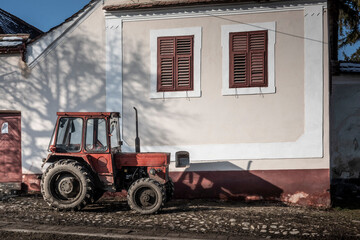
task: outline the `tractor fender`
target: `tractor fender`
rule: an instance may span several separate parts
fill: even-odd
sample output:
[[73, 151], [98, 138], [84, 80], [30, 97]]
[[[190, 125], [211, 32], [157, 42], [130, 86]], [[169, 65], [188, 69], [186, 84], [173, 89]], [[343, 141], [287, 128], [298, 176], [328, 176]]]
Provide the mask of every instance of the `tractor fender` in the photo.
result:
[[93, 167], [89, 162], [86, 157], [80, 156], [76, 156], [64, 154], [58, 155], [60, 154], [56, 154], [52, 153], [48, 155], [46, 159], [44, 159], [41, 168], [47, 163], [53, 163], [59, 161], [63, 159], [69, 159], [77, 161], [82, 164], [94, 173], [96, 173], [95, 169]]

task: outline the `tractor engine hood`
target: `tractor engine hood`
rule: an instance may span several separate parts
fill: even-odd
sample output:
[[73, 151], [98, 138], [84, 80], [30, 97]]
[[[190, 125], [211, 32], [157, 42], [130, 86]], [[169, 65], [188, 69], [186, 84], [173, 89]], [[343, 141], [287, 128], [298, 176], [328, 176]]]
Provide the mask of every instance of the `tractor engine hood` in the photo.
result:
[[118, 153], [114, 155], [114, 156], [115, 163], [118, 169], [119, 168], [126, 166], [136, 166], [155, 167], [168, 166], [170, 163], [170, 153]]

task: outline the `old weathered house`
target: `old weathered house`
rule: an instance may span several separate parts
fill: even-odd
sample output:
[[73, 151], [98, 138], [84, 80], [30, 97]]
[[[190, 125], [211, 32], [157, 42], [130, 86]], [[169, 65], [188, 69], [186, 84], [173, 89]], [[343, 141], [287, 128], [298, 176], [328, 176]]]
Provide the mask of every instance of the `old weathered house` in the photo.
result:
[[[27, 46], [27, 68], [19, 68], [17, 60], [1, 57], [0, 73], [1, 95], [0, 109], [21, 111], [21, 139], [24, 180], [30, 190], [36, 190], [38, 182], [35, 175], [41, 173], [41, 160], [45, 155], [57, 111], [119, 111], [122, 115], [122, 137], [124, 151], [133, 151], [135, 135], [133, 105], [139, 109], [142, 151], [170, 151], [173, 159], [177, 151], [189, 151], [191, 164], [189, 168], [176, 168], [173, 161], [170, 167], [171, 175], [175, 183], [177, 197], [194, 197], [261, 199], [275, 199], [299, 204], [320, 205], [330, 205], [329, 93], [327, 1], [316, 0], [302, 1], [235, 1], [213, 0], [143, 1], [109, 0], [107, 1], [91, 1], [86, 7], [66, 21]], [[5, 61], [8, 67], [2, 67]]]

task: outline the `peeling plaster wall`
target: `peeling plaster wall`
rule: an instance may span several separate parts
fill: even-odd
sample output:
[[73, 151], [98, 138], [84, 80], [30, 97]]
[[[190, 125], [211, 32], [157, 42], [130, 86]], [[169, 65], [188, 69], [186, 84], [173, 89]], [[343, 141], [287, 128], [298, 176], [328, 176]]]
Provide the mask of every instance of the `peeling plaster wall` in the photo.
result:
[[[339, 76], [334, 78], [334, 82], [331, 103], [331, 169], [332, 179], [356, 179], [360, 178], [360, 80], [360, 73], [356, 76]], [[353, 82], [349, 84], [336, 84], [340, 82], [344, 83], [345, 81], [357, 78], [358, 82]]]

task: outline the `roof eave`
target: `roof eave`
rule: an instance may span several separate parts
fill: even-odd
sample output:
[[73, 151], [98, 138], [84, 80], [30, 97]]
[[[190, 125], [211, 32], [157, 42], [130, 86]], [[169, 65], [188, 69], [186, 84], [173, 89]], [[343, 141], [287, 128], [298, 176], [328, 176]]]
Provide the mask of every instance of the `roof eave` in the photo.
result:
[[257, 2], [269, 2], [269, 0], [179, 0], [177, 1], [158, 1], [139, 3], [132, 3], [113, 5], [103, 6], [103, 10], [109, 11], [130, 10], [136, 10], [156, 8], [173, 7], [187, 6], [191, 6], [202, 5], [211, 3], [212, 4], [236, 3]]
[[4, 43], [3, 47], [0, 44], [0, 54], [9, 54], [24, 53], [24, 52], [26, 48], [26, 44], [30, 36], [30, 34], [0, 34], [0, 43]]

